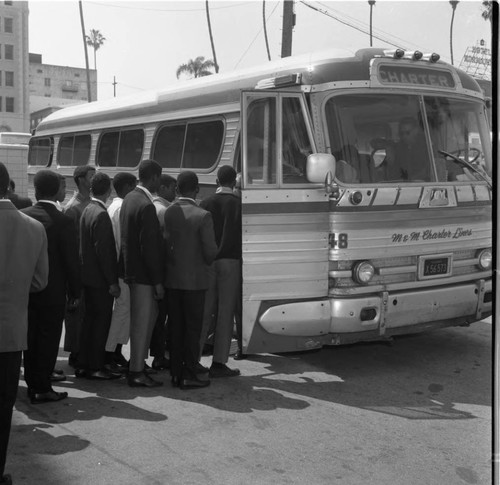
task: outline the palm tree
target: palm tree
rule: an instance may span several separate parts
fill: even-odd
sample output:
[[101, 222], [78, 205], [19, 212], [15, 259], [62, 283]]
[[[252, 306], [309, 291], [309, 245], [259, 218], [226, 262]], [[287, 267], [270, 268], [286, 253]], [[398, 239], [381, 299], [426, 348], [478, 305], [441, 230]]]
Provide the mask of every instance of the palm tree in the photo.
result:
[[370, 47], [372, 47], [372, 16], [373, 6], [375, 5], [376, 1], [374, 0], [368, 0], [368, 2], [370, 6]]
[[79, 0], [79, 6], [80, 18], [84, 48], [85, 56], [86, 71], [87, 87], [87, 92], [88, 102], [91, 102], [91, 89], [90, 76], [88, 58], [88, 54], [86, 41], [85, 30], [82, 2], [83, 1]]
[[482, 13], [482, 18], [483, 16], [484, 20], [488, 20], [492, 21], [493, 11], [493, 1], [482, 1], [482, 5], [484, 9]]
[[93, 47], [94, 51], [94, 69], [96, 69], [96, 53], [97, 51], [100, 47], [105, 42], [106, 38], [101, 34], [99, 30], [90, 29], [90, 36], [88, 35], [85, 36], [87, 45]]
[[194, 59], [190, 59], [187, 63], [180, 65], [175, 73], [178, 79], [182, 74], [186, 74], [192, 77], [196, 78], [206, 76], [213, 74], [210, 70], [211, 68], [215, 68], [216, 66], [215, 62], [210, 59], [205, 60], [205, 57], [199, 56]]
[[265, 0], [263, 0], [263, 25], [265, 40], [268, 58], [269, 62], [271, 59], [271, 57], [269, 47], [267, 32], [266, 24], [265, 11]]
[[219, 67], [217, 61], [215, 50], [214, 42], [212, 33], [210, 17], [209, 10], [208, 0], [206, 0], [206, 10], [209, 33], [211, 44], [213, 56], [213, 61], [215, 69], [215, 72], [218, 73], [219, 71]]
[[460, 2], [456, 0], [450, 0], [449, 2], [452, 8], [452, 16], [450, 24], [450, 46], [451, 62], [452, 66], [454, 64], [453, 57], [453, 41], [452, 43], [453, 37], [453, 27], [455, 12], [457, 5]]

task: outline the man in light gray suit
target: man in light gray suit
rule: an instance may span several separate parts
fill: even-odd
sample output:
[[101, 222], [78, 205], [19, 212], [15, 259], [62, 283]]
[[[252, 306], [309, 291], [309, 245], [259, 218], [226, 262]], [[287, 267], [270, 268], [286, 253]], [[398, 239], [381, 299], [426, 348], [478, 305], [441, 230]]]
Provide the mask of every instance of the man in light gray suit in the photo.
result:
[[19, 379], [22, 351], [27, 349], [27, 334], [29, 293], [43, 290], [47, 286], [49, 273], [46, 232], [42, 224], [17, 210], [10, 200], [6, 199], [9, 182], [9, 174], [4, 164], [0, 162], [0, 334], [0, 483], [8, 484], [12, 482], [10, 475], [4, 475], [4, 471], [12, 418], [12, 411], [16, 399]]

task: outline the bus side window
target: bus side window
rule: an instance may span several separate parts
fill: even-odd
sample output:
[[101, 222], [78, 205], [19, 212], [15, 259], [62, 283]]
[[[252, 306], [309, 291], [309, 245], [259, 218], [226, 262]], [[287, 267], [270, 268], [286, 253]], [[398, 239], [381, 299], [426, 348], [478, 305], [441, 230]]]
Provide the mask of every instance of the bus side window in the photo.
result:
[[249, 184], [276, 184], [276, 178], [276, 98], [257, 99], [252, 102], [249, 107], [248, 125], [247, 132], [248, 136], [247, 169], [247, 179]]

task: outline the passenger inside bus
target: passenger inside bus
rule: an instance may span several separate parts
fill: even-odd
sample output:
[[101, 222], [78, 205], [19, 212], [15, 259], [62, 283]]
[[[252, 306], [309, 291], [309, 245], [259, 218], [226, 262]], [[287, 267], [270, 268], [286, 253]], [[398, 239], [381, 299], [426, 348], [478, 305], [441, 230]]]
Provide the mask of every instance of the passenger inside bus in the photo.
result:
[[388, 144], [386, 148], [386, 158], [384, 163], [386, 171], [386, 180], [391, 181], [405, 180], [414, 181], [431, 181], [429, 154], [426, 139], [422, 128], [415, 118], [409, 117], [404, 117], [399, 124], [399, 140], [394, 144]]

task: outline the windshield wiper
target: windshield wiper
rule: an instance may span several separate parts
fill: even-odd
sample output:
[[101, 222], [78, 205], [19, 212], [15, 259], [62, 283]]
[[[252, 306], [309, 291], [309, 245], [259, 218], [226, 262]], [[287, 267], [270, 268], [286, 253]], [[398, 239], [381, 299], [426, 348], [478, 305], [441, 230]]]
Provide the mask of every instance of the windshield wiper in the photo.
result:
[[481, 179], [487, 183], [490, 188], [492, 188], [492, 186], [491, 182], [488, 178], [469, 162], [454, 155], [448, 152], [442, 150], [438, 150], [438, 153], [450, 158], [454, 161], [460, 164], [465, 166], [471, 170], [478, 175]]

